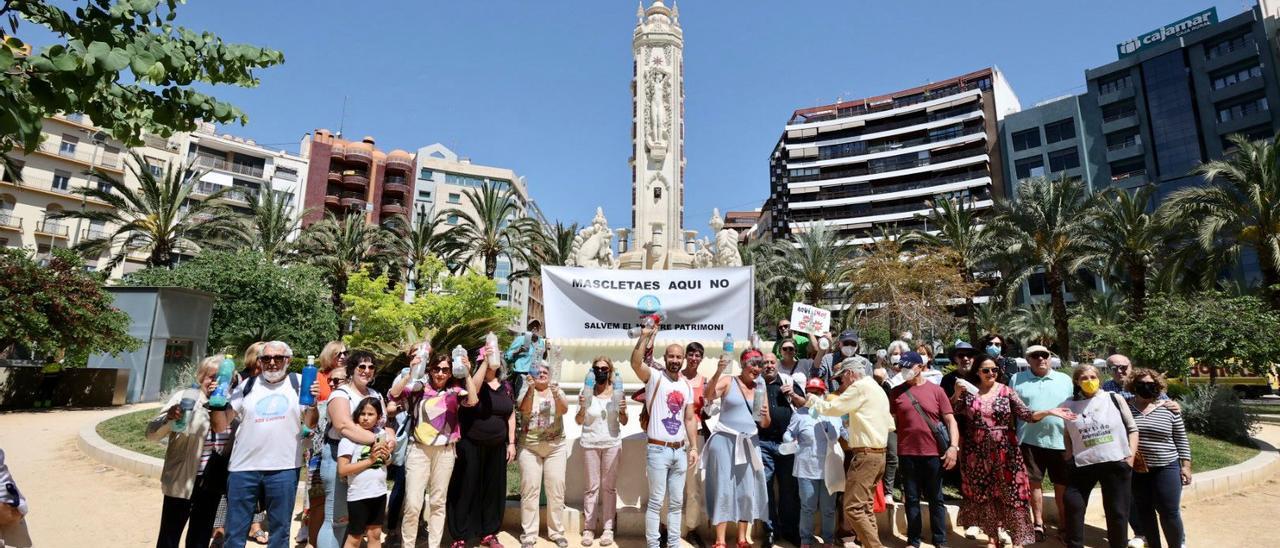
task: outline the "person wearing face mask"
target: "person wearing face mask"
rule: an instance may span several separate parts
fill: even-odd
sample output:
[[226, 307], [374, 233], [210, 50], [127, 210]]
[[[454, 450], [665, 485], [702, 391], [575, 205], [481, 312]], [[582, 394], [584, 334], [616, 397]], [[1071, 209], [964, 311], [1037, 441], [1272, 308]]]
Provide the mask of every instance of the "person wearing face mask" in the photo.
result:
[[857, 333], [852, 330], [844, 330], [839, 336], [837, 349], [835, 355], [819, 348], [817, 355], [808, 376], [820, 378], [827, 383], [829, 392], [837, 390], [837, 376], [835, 370], [838, 364], [843, 360], [856, 356], [860, 346], [860, 341]]
[[[214, 518], [220, 499], [226, 492], [227, 456], [231, 434], [230, 429], [215, 432], [210, 428], [209, 413], [204, 407], [210, 393], [217, 384], [216, 376], [222, 356], [211, 356], [203, 360], [197, 368], [197, 379], [192, 388], [176, 391], [158, 416], [147, 425], [146, 437], [153, 441], [168, 440], [161, 480], [164, 497], [157, 546], [178, 548], [186, 527], [185, 542], [186, 546], [207, 546], [212, 536]], [[189, 399], [196, 405], [189, 411], [184, 411], [179, 403]], [[184, 422], [185, 429], [177, 430], [178, 421]]]
[[888, 390], [901, 384], [905, 381], [900, 373], [902, 365], [902, 356], [906, 353], [911, 351], [910, 345], [906, 341], [898, 340], [891, 342], [887, 350], [887, 359], [890, 365], [885, 383]]
[[1101, 484], [1108, 543], [1111, 548], [1125, 548], [1128, 543], [1128, 519], [1133, 493], [1131, 487], [1135, 452], [1139, 445], [1139, 432], [1128, 405], [1120, 395], [1101, 390], [1101, 382], [1096, 367], [1086, 364], [1077, 367], [1073, 372], [1074, 396], [1060, 404], [1076, 415], [1065, 423], [1065, 449], [1068, 456], [1069, 478], [1064, 497], [1067, 548], [1083, 548], [1085, 514], [1089, 498], [1094, 487]]
[[[398, 413], [398, 406], [393, 402], [387, 404], [380, 394], [370, 386], [377, 369], [376, 359], [372, 353], [364, 350], [357, 350], [349, 353], [344, 363], [348, 383], [332, 392], [326, 403], [326, 413], [329, 425], [325, 434], [325, 446], [322, 451], [320, 472], [325, 492], [324, 519], [317, 537], [317, 548], [337, 548], [345, 543], [348, 518], [347, 503], [347, 482], [343, 481], [337, 470], [338, 444], [344, 437], [356, 445], [371, 446], [377, 451], [388, 454], [395, 449], [395, 429], [386, 426], [386, 417]], [[376, 398], [385, 411], [378, 421], [378, 431], [382, 433], [380, 440], [378, 434], [362, 427], [353, 420], [353, 406], [368, 397]]]
[[[922, 533], [921, 496], [929, 503], [932, 533], [931, 544], [938, 546], [946, 544], [946, 513], [942, 493], [942, 472], [956, 466], [960, 438], [950, 401], [940, 386], [926, 381], [922, 373], [926, 367], [925, 358], [915, 351], [902, 354], [900, 372], [904, 383], [896, 386], [889, 395], [890, 405], [896, 427], [898, 443], [899, 470], [903, 479], [907, 527], [907, 541], [909, 545], [920, 546]], [[949, 437], [944, 440], [934, 432], [940, 425], [944, 425]]]
[[[667, 525], [670, 530], [680, 530], [684, 501], [685, 477], [689, 467], [698, 462], [697, 439], [697, 418], [694, 412], [693, 394], [687, 381], [680, 373], [684, 363], [684, 348], [677, 344], [668, 345], [664, 351], [662, 368], [647, 354], [658, 332], [658, 326], [643, 327], [631, 355], [630, 364], [638, 379], [645, 383], [645, 405], [650, 417], [645, 429], [647, 437], [646, 461], [648, 492], [645, 515], [645, 534], [647, 548], [659, 548], [661, 535], [661, 510], [665, 501], [667, 509]], [[681, 545], [679, 535], [667, 535], [668, 546], [675, 548]]]
[[599, 540], [601, 546], [611, 546], [614, 541], [614, 525], [617, 495], [616, 486], [621, 438], [621, 427], [627, 424], [628, 418], [622, 394], [615, 394], [614, 377], [614, 365], [609, 357], [601, 355], [594, 360], [592, 367], [594, 382], [589, 403], [586, 390], [580, 393], [575, 422], [582, 426], [582, 432], [579, 442], [584, 452], [587, 479], [583, 499], [584, 521], [582, 535], [582, 546], [592, 546], [598, 526], [601, 532]]
[[[399, 529], [402, 546], [415, 546], [425, 499], [427, 510], [424, 521], [428, 523], [429, 547], [440, 548], [445, 526], [447, 493], [456, 458], [456, 445], [461, 437], [459, 422], [460, 407], [478, 404], [477, 380], [468, 374], [462, 382], [453, 378], [449, 354], [437, 354], [432, 365], [426, 368], [427, 379], [413, 379], [407, 374], [399, 376], [388, 392], [390, 397], [404, 399], [408, 408], [406, 427], [409, 433], [404, 462], [405, 501]], [[408, 370], [413, 371], [425, 359], [430, 361], [431, 356], [422, 356], [412, 352]], [[464, 359], [464, 365], [469, 367], [469, 360]]]
[[[1043, 519], [1042, 488], [1043, 478], [1047, 475], [1053, 484], [1060, 531], [1063, 526], [1065, 513], [1063, 501], [1068, 480], [1068, 469], [1065, 465], [1063, 453], [1064, 449], [1063, 421], [1055, 416], [1034, 423], [1018, 421], [1018, 437], [1031, 488], [1031, 502], [1034, 532], [1037, 543], [1047, 538]], [[1064, 399], [1071, 397], [1073, 390], [1071, 378], [1067, 375], [1051, 369], [1049, 349], [1040, 345], [1032, 345], [1026, 349], [1026, 358], [1029, 364], [1028, 370], [1019, 373], [1012, 378], [1011, 387], [1028, 407], [1034, 412], [1042, 411], [1058, 407]]]
[[[225, 432], [237, 417], [241, 418], [228, 465], [227, 492], [226, 547], [244, 548], [259, 492], [264, 495], [268, 529], [276, 533], [270, 537], [271, 548], [284, 548], [288, 542], [288, 531], [296, 497], [302, 458], [303, 423], [314, 429], [317, 417], [314, 408], [301, 406], [299, 399], [300, 380], [297, 375], [286, 372], [293, 353], [290, 347], [280, 340], [265, 343], [256, 359], [260, 373], [245, 380], [235, 389], [228, 403], [217, 407], [207, 404], [213, 432]], [[319, 387], [312, 383], [311, 394], [318, 395]]]
[[1002, 336], [994, 333], [989, 333], [981, 339], [978, 346], [978, 350], [996, 359], [997, 363], [1001, 368], [1005, 379], [1011, 379], [1021, 371], [1015, 359], [1013, 359], [1004, 355], [1006, 347]]
[[1192, 480], [1190, 447], [1182, 417], [1159, 399], [1165, 392], [1167, 385], [1163, 375], [1151, 369], [1139, 368], [1129, 374], [1127, 388], [1134, 395], [1129, 400], [1129, 410], [1133, 417], [1139, 433], [1139, 444], [1132, 481], [1133, 502], [1131, 523], [1139, 536], [1144, 537], [1149, 548], [1162, 548], [1160, 529], [1171, 548], [1181, 547], [1184, 532], [1180, 512], [1180, 501], [1183, 486], [1190, 484]]

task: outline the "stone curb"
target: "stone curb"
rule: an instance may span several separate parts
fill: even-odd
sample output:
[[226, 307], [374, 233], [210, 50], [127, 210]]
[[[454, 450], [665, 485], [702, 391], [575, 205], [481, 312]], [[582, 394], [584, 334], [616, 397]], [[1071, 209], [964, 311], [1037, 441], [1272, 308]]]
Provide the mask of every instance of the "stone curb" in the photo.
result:
[[95, 423], [83, 426], [80, 430], [77, 440], [77, 446], [85, 454], [102, 463], [118, 469], [159, 480], [162, 474], [163, 466], [163, 460], [145, 455], [119, 447], [103, 439], [96, 431], [97, 426], [102, 422], [122, 415], [137, 411], [137, 408], [129, 408]]

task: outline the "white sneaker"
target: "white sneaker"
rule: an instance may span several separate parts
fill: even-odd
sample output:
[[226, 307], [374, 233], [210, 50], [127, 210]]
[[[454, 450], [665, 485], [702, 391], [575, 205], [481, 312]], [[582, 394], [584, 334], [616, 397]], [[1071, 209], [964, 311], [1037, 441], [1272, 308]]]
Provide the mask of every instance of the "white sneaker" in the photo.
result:
[[1146, 548], [1146, 542], [1144, 538], [1140, 537], [1136, 537], [1129, 540], [1127, 544], [1127, 548]]
[[981, 533], [981, 529], [976, 526], [968, 526], [964, 531], [964, 537], [968, 539], [977, 539]]
[[1012, 539], [1008, 532], [1003, 529], [999, 529], [998, 532], [999, 543], [1002, 545], [1012, 545]]
[[594, 534], [591, 530], [587, 530], [582, 532], [581, 539], [581, 545], [585, 547], [593, 546], [594, 538]]

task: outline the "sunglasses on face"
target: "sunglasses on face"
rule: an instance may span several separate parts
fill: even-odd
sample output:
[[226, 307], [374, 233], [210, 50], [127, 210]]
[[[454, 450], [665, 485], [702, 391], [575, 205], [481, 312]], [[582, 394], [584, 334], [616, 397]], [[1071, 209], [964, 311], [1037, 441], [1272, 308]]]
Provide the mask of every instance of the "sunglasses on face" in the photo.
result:
[[272, 355], [268, 356], [259, 356], [257, 360], [260, 363], [287, 362], [290, 358], [290, 356], [282, 355]]
[[1131, 368], [1130, 367], [1129, 365], [1115, 365], [1117, 366], [1113, 366], [1113, 369], [1117, 371], [1125, 371]]
[[784, 347], [780, 350], [783, 352], [794, 352], [796, 349], [793, 347]]
[[339, 357], [344, 357], [348, 356], [349, 352], [344, 350], [344, 351], [339, 352], [337, 355]]
[[433, 373], [451, 373], [451, 367], [435, 367], [430, 370]]
[[1045, 359], [1049, 358], [1049, 354], [1045, 353], [1035, 353], [1030, 355], [1030, 358], [1037, 359]]
[[592, 370], [596, 373], [610, 374], [613, 372], [609, 368], [605, 367], [594, 367], [593, 365]]
[[984, 373], [995, 374], [999, 372], [999, 369], [994, 367], [986, 367], [979, 369], [979, 372]]
[[353, 368], [356, 370], [375, 370], [375, 365], [368, 363], [360, 363]]
[[784, 325], [779, 325], [778, 328], [780, 331], [783, 330], [790, 330], [790, 325], [788, 324]]

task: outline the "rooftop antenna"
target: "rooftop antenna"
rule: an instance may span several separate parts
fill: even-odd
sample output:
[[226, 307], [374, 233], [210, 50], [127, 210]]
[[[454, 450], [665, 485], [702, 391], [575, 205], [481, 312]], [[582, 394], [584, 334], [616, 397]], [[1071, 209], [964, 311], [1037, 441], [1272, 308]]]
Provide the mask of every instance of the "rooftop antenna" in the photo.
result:
[[348, 96], [344, 95], [340, 118], [340, 121], [338, 125], [337, 137], [341, 137], [343, 133], [343, 129], [345, 121], [345, 112], [347, 104]]

